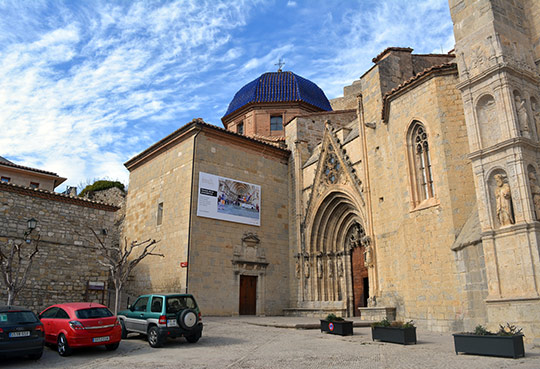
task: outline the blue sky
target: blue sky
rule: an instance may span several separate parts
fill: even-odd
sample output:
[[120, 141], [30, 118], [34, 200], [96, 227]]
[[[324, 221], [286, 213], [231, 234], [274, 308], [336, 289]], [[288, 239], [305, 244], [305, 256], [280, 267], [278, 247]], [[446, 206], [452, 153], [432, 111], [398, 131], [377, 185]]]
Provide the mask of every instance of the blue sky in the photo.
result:
[[0, 155], [16, 163], [55, 172], [69, 180], [56, 191], [64, 190], [65, 184], [76, 185], [92, 179], [109, 178], [127, 183], [129, 175], [122, 163], [194, 118], [202, 118], [207, 122], [221, 126], [221, 119], [236, 91], [262, 73], [275, 70], [280, 57], [286, 63], [284, 68], [313, 81], [321, 87], [329, 99], [341, 96], [343, 87], [350, 84], [372, 66], [371, 59], [388, 46], [412, 47], [415, 53], [446, 52], [453, 48], [454, 42], [447, 0], [396, 0], [318, 1], [265, 0], [106, 1], [17, 1], [0, 0], [0, 151]]

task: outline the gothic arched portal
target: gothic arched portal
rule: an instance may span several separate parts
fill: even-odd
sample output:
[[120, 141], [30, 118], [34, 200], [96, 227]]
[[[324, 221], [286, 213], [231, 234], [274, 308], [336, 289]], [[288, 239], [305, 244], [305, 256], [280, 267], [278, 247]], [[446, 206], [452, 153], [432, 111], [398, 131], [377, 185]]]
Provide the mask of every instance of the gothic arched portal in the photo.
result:
[[307, 228], [306, 241], [305, 268], [310, 269], [303, 277], [304, 300], [346, 311], [347, 315], [357, 315], [358, 307], [366, 305], [369, 291], [368, 274], [366, 264], [367, 258], [366, 248], [368, 240], [358, 206], [350, 196], [342, 192], [335, 191], [328, 194], [320, 204], [317, 209]]

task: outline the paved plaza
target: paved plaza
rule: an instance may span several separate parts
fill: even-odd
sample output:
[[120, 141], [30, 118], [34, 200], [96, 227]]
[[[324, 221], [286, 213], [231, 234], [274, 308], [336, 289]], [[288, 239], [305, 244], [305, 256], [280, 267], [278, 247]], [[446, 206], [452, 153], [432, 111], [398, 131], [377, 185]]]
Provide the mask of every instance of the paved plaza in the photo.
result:
[[293, 326], [308, 328], [317, 326], [318, 320], [311, 318], [264, 317], [206, 317], [203, 336], [197, 344], [189, 344], [184, 339], [170, 340], [165, 347], [153, 350], [141, 336], [133, 335], [122, 341], [118, 351], [108, 352], [101, 348], [79, 350], [67, 358], [60, 357], [53, 349], [46, 348], [43, 357], [35, 362], [27, 360], [4, 360], [2, 367], [9, 368], [31, 367], [40, 368], [293, 368], [431, 368], [468, 368], [472, 369], [519, 368], [540, 369], [540, 349], [526, 344], [526, 358], [512, 359], [455, 354], [451, 334], [442, 334], [418, 330], [418, 344], [406, 346], [372, 341], [369, 327], [355, 327], [353, 336], [343, 337], [321, 333], [319, 329], [300, 329]]

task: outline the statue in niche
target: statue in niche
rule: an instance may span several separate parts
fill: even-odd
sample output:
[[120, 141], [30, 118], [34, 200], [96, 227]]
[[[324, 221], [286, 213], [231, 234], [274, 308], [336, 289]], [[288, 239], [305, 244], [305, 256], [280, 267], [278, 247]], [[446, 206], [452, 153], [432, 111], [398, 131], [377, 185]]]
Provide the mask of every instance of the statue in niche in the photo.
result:
[[538, 186], [536, 177], [535, 173], [531, 172], [529, 172], [529, 180], [532, 197], [534, 205], [536, 220], [540, 220], [540, 186]]
[[322, 261], [320, 257], [318, 257], [317, 260], [317, 274], [318, 278], [322, 278], [323, 276], [323, 266]]
[[342, 278], [344, 273], [344, 270], [343, 261], [341, 257], [338, 257], [337, 264], [337, 269], [338, 277]]
[[496, 184], [495, 195], [496, 201], [496, 205], [497, 217], [501, 226], [505, 226], [510, 225], [515, 223], [513, 215], [512, 204], [512, 200], [510, 186], [505, 182], [502, 174], [496, 174], [494, 177]]
[[330, 257], [328, 257], [327, 262], [328, 277], [331, 278], [333, 278], [333, 265], [332, 258]]
[[540, 137], [540, 108], [536, 102], [532, 101], [531, 102], [531, 106], [532, 108], [534, 121], [537, 132], [539, 132], [538, 136]]
[[304, 264], [304, 276], [305, 278], [309, 278], [310, 274], [310, 263], [308, 259], [305, 259]]
[[300, 267], [300, 263], [299, 259], [296, 259], [295, 268], [295, 275], [297, 279], [300, 279], [301, 272]]
[[514, 96], [516, 106], [516, 110], [518, 118], [519, 125], [521, 130], [521, 133], [523, 137], [531, 138], [529, 127], [529, 118], [526, 105], [526, 102], [523, 98], [522, 100], [518, 94]]
[[372, 265], [372, 250], [371, 246], [366, 246], [364, 254], [364, 263], [365, 267], [371, 267]]

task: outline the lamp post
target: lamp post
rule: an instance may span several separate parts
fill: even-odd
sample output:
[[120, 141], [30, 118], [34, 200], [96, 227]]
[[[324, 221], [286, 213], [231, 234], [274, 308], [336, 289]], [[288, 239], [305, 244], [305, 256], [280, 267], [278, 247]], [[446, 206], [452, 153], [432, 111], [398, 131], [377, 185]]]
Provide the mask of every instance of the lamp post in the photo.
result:
[[32, 218], [28, 220], [27, 221], [27, 229], [24, 234], [26, 243], [30, 243], [30, 241], [29, 237], [32, 232], [36, 227], [38, 222], [36, 219]]

